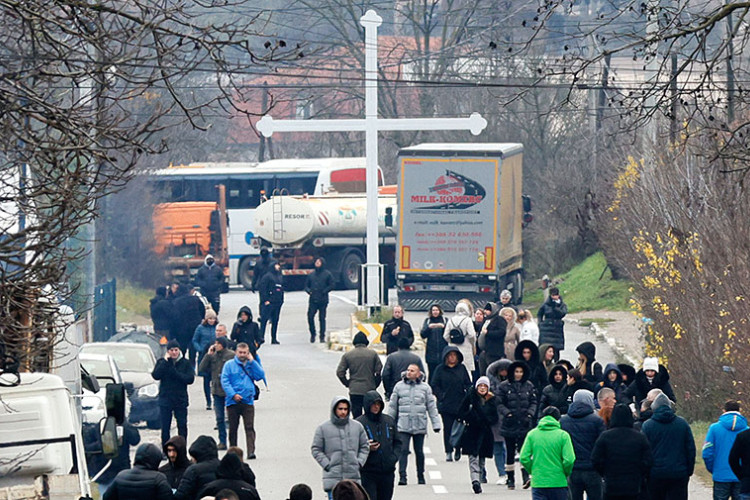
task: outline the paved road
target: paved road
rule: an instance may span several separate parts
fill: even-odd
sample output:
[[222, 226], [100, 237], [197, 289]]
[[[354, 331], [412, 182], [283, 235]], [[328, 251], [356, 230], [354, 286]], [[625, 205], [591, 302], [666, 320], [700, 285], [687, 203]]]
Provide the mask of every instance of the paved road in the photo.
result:
[[[260, 352], [270, 385], [268, 392], [263, 391], [256, 410], [257, 460], [249, 462], [258, 477], [259, 492], [264, 500], [281, 500], [286, 498], [291, 486], [300, 482], [309, 484], [313, 489], [315, 499], [324, 500], [320, 469], [310, 454], [310, 445], [315, 427], [329, 417], [331, 398], [347, 393], [334, 374], [341, 353], [327, 351], [324, 344], [310, 344], [305, 315], [307, 298], [303, 292], [287, 293], [279, 331], [280, 346], [265, 345]], [[410, 463], [409, 486], [397, 487], [394, 498], [401, 500], [424, 500], [428, 498], [445, 498], [446, 493], [455, 498], [476, 498], [471, 490], [466, 457], [457, 463], [445, 463], [441, 436], [430, 432], [426, 442], [427, 486], [416, 485], [415, 465]], [[215, 436], [213, 412], [205, 410], [200, 383], [190, 387], [191, 405], [189, 409], [189, 443], [202, 433]], [[352, 302], [357, 296], [351, 292], [335, 292], [329, 307], [329, 330], [349, 328], [349, 315], [355, 310]], [[223, 296], [220, 320], [230, 327], [240, 306], [247, 303], [257, 313], [257, 294], [235, 290]], [[570, 325], [566, 329], [568, 351], [563, 352], [567, 359], [575, 359], [573, 348], [588, 339], [596, 344], [601, 364], [614, 360], [614, 355], [606, 344], [598, 342], [583, 329]], [[530, 492], [522, 490], [508, 491], [506, 487], [494, 484], [498, 477], [493, 464], [488, 464], [489, 484], [485, 485], [485, 493], [498, 498], [530, 498]], [[158, 431], [142, 430], [144, 440], [159, 443]], [[411, 312], [406, 315], [414, 326], [420, 325], [424, 314]], [[710, 498], [704, 493], [692, 498]], [[240, 446], [245, 437], [240, 433]]]

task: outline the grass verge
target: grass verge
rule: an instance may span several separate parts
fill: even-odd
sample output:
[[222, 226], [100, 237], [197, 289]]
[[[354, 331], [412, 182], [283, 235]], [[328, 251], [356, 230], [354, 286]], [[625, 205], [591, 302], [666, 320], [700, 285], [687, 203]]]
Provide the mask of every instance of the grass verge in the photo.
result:
[[153, 295], [153, 291], [126, 283], [121, 281], [117, 283], [116, 300], [117, 320], [116, 324], [133, 322], [139, 324], [148, 323], [150, 316], [149, 300]]
[[613, 280], [602, 252], [597, 252], [560, 277], [562, 281], [558, 286], [567, 305], [570, 313], [598, 310], [625, 311], [629, 310], [629, 300], [631, 295], [629, 291], [630, 283], [626, 281]]
[[701, 421], [691, 422], [691, 427], [696, 447], [696, 461], [694, 475], [698, 477], [705, 485], [713, 485], [712, 475], [708, 472], [702, 459], [702, 449], [708, 429], [711, 424], [710, 422]]

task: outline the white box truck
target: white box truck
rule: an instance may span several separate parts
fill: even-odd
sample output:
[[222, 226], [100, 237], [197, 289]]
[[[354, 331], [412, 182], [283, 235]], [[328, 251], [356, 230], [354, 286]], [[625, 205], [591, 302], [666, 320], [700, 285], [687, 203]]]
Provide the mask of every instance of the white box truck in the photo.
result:
[[466, 298], [479, 305], [498, 300], [500, 291], [507, 289], [513, 293], [513, 303], [520, 303], [523, 296], [523, 268], [522, 229], [525, 221], [530, 221], [530, 200], [522, 195], [522, 167], [523, 145], [514, 143], [458, 144], [433, 143], [404, 148], [399, 151], [400, 172], [398, 198], [397, 290], [399, 303], [409, 310], [426, 310], [435, 302], [452, 312], [459, 299]]

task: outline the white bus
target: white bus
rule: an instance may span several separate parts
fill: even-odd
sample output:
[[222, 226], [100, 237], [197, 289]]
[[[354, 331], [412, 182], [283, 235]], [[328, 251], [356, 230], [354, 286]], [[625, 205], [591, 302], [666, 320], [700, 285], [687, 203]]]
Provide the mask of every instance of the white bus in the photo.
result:
[[[316, 159], [279, 159], [258, 163], [194, 163], [176, 166], [150, 172], [148, 176], [153, 187], [154, 199], [161, 203], [186, 202], [217, 202], [216, 185], [223, 184], [226, 189], [226, 205], [229, 222], [228, 226], [227, 245], [229, 256], [229, 285], [241, 284], [249, 290], [251, 283], [251, 272], [260, 250], [253, 225], [255, 209], [265, 198], [281, 192], [292, 195], [320, 195], [335, 191], [339, 193], [361, 193], [365, 191], [366, 173], [365, 158], [320, 158]], [[382, 184], [383, 174], [379, 169], [379, 184]], [[255, 237], [257, 245], [252, 245]]]

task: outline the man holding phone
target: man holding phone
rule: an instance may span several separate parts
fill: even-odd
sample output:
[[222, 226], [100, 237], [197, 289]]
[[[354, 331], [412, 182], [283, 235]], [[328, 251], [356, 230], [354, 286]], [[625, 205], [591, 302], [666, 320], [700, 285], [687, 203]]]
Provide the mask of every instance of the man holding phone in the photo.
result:
[[361, 471], [362, 485], [367, 492], [370, 500], [391, 500], [393, 495], [395, 478], [395, 469], [401, 452], [402, 442], [397, 431], [395, 420], [388, 415], [383, 414], [384, 402], [377, 391], [368, 391], [364, 396], [364, 414], [356, 419], [364, 428], [367, 435], [370, 451], [366, 462]]
[[189, 402], [187, 386], [193, 383], [195, 375], [193, 367], [183, 355], [177, 340], [171, 339], [167, 345], [167, 350], [164, 358], [158, 360], [152, 373], [154, 379], [160, 381], [159, 400], [159, 405], [161, 417], [161, 433], [162, 445], [165, 445], [170, 438], [170, 431], [173, 414], [177, 424], [178, 434], [187, 440], [187, 410]]

